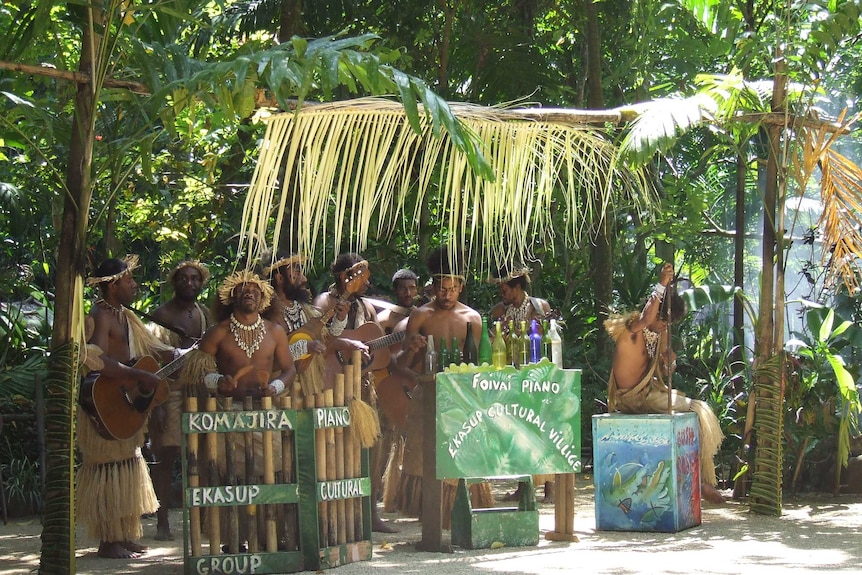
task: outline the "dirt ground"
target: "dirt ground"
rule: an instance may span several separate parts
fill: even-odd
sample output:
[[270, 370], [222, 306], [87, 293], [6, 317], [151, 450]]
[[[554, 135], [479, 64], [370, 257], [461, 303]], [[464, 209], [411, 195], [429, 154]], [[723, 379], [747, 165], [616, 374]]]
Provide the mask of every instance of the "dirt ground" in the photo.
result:
[[[808, 496], [786, 500], [782, 517], [769, 517], [752, 514], [744, 503], [730, 502], [720, 506], [704, 505], [701, 525], [675, 534], [595, 531], [592, 485], [580, 475], [577, 480], [575, 504], [575, 532], [580, 541], [567, 543], [545, 541], [543, 536], [536, 547], [468, 551], [457, 549], [452, 554], [419, 552], [413, 547], [421, 537], [421, 527], [417, 521], [384, 514], [400, 531], [394, 534], [373, 534], [373, 559], [336, 568], [340, 575], [370, 574], [381, 575], [429, 574], [545, 574], [587, 567], [590, 573], [619, 575], [639, 573], [672, 574], [702, 573], [709, 574], [804, 574], [821, 572], [862, 573], [862, 494], [837, 497]], [[144, 518], [144, 544], [151, 546], [145, 557], [135, 560], [105, 560], [96, 556], [96, 542], [88, 541], [79, 527], [77, 537], [77, 573], [94, 575], [113, 574], [170, 575], [183, 573], [182, 534], [170, 544], [154, 541], [155, 518]], [[41, 525], [38, 519], [16, 519], [0, 527], [0, 575], [23, 575], [38, 571]], [[541, 504], [540, 530], [553, 530], [553, 506]], [[179, 532], [182, 518], [180, 510], [171, 511], [171, 522]]]

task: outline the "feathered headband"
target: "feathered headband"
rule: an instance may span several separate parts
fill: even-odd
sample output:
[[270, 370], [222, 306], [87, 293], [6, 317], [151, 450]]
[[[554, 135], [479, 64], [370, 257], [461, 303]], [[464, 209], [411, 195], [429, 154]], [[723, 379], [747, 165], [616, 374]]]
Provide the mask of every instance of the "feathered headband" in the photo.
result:
[[172, 283], [175, 275], [180, 270], [184, 268], [189, 267], [196, 269], [200, 274], [202, 279], [202, 283], [206, 283], [210, 277], [210, 272], [207, 266], [198, 260], [188, 260], [178, 263], [170, 273], [167, 280]]
[[233, 292], [238, 285], [250, 283], [256, 285], [260, 288], [262, 295], [259, 311], [266, 309], [270, 306], [274, 291], [270, 284], [264, 281], [256, 274], [248, 270], [237, 272], [226, 278], [218, 290], [219, 298], [222, 304], [228, 306], [232, 304]]
[[304, 255], [298, 254], [293, 254], [289, 256], [281, 258], [277, 260], [263, 270], [263, 275], [269, 277], [272, 273], [272, 272], [279, 268], [296, 263], [301, 265], [306, 263], [307, 259]]
[[126, 265], [125, 269], [112, 275], [88, 278], [86, 282], [88, 286], [96, 286], [103, 283], [109, 283], [117, 280], [124, 276], [133, 272], [139, 265], [139, 259], [137, 255], [133, 254], [130, 254], [121, 259]]

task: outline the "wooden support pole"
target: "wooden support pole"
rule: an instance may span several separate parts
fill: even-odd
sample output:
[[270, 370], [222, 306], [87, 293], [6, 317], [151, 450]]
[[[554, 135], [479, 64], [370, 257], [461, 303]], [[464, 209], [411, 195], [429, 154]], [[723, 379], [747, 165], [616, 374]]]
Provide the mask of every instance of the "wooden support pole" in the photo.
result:
[[[282, 481], [286, 484], [293, 484], [297, 481], [296, 476], [294, 442], [294, 432], [286, 429], [282, 434]], [[287, 550], [292, 551], [298, 549], [298, 516], [296, 503], [281, 505], [284, 518], [282, 523], [284, 530], [283, 539]], [[281, 409], [293, 409], [294, 403], [293, 398], [285, 395], [281, 399]]]
[[[254, 452], [254, 434], [248, 432], [242, 434], [243, 438], [245, 461], [245, 474], [244, 481], [246, 485], [252, 485], [258, 483], [258, 476]], [[258, 552], [260, 548], [258, 531], [257, 512], [257, 506], [253, 504], [244, 507], [244, 522], [248, 535], [248, 552]], [[251, 396], [246, 396], [243, 401], [243, 410], [248, 412], [253, 410], [253, 400]]]
[[[274, 456], [273, 443], [273, 431], [267, 430], [262, 433], [263, 437], [264, 480], [264, 484], [271, 485], [275, 484], [273, 454]], [[274, 505], [265, 505], [266, 538], [266, 551], [270, 553], [275, 553], [278, 549], [276, 522]], [[261, 397], [261, 406], [263, 410], [272, 410], [272, 397]]]
[[[200, 480], [198, 467], [199, 463], [199, 433], [189, 433], [186, 437], [186, 454], [187, 480], [189, 488], [197, 488], [200, 484]], [[189, 525], [185, 527], [188, 531], [191, 550], [191, 555], [196, 557], [202, 555], [201, 530], [201, 508], [193, 505], [189, 510]], [[196, 413], [198, 409], [197, 397], [189, 395], [185, 400], [186, 406], [185, 411], [189, 413]]]
[[[236, 462], [237, 452], [237, 434], [233, 432], [222, 433], [225, 450], [225, 472], [224, 485], [236, 486], [238, 477]], [[228, 552], [234, 554], [239, 553], [240, 545], [240, 525], [238, 508], [234, 506], [227, 507], [228, 527], [228, 537], [227, 542], [228, 548]], [[226, 397], [223, 401], [225, 411], [230, 413], [233, 409], [233, 397]]]
[[[362, 354], [360, 350], [354, 350], [352, 355], [353, 375], [353, 398], [357, 400], [362, 400]], [[354, 518], [354, 527], [356, 540], [363, 540], [367, 535], [370, 540], [370, 533], [365, 534], [362, 502], [362, 498], [354, 498], [354, 506], [356, 510]], [[358, 436], [354, 434], [351, 448], [354, 452], [352, 476], [358, 478], [362, 476], [362, 462], [361, 447]]]
[[[345, 477], [350, 478], [355, 478], [359, 476], [355, 471], [356, 450], [353, 447], [354, 443], [358, 445], [358, 441], [354, 430], [349, 427], [345, 432], [344, 458], [345, 460]], [[346, 538], [348, 542], [353, 542], [357, 540], [356, 536], [355, 521], [356, 514], [358, 507], [355, 503], [355, 499], [345, 500], [346, 516]], [[345, 403], [348, 406], [353, 397], [353, 364], [344, 365], [344, 377], [345, 383], [344, 387]]]
[[[336, 479], [335, 428], [330, 427], [326, 429], [325, 438], [326, 438], [325, 465], [325, 477], [328, 482]], [[337, 513], [337, 501], [334, 500], [327, 503], [328, 511], [327, 521], [328, 527], [328, 545], [332, 546], [336, 545], [338, 536]], [[334, 392], [332, 389], [324, 390], [324, 402], [326, 407], [330, 408], [334, 407]]]

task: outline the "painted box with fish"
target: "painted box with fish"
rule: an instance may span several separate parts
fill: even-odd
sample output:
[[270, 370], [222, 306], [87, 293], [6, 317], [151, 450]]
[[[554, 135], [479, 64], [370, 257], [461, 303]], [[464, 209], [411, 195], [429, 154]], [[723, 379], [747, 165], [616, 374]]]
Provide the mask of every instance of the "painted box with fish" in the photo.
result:
[[701, 524], [700, 469], [698, 451], [698, 422], [695, 413], [687, 413], [630, 415], [616, 414], [594, 415], [592, 419], [596, 528], [600, 530], [619, 531], [675, 532]]

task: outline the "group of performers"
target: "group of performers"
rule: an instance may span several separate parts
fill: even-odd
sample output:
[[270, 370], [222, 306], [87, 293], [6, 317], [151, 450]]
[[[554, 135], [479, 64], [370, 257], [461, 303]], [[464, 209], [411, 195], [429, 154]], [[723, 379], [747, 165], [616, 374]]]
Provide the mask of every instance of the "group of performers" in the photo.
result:
[[[391, 278], [395, 304], [367, 298], [369, 263], [356, 253], [339, 254], [330, 267], [334, 283], [314, 299], [303, 271], [307, 263], [301, 254], [277, 253], [264, 258], [257, 270], [238, 271], [223, 280], [211, 311], [198, 301], [211, 274], [204, 264], [195, 260], [180, 261], [167, 277], [174, 296], [151, 314], [148, 326], [129, 307], [136, 297], [136, 257], [105, 260], [87, 281], [100, 293], [87, 318], [87, 346], [83, 364], [99, 378], [135, 383], [143, 406], [165, 382], [151, 371], [130, 364], [136, 357], [155, 356], [164, 364], [182, 356], [183, 365], [166, 402], [149, 410], [149, 421], [128, 438], [113, 438], [93, 409], [79, 409], [78, 443], [83, 460], [77, 477], [78, 517], [99, 544], [100, 557], [134, 558], [147, 550], [137, 540], [142, 537], [141, 515], [157, 513], [157, 540], [173, 539], [167, 511], [175, 463], [181, 455], [180, 417], [184, 393], [193, 388], [199, 393], [239, 399], [297, 393], [309, 397], [331, 386], [327, 357], [356, 350], [370, 358], [367, 342], [378, 334], [404, 332], [403, 340], [387, 349], [384, 369], [364, 374], [362, 399], [379, 410], [382, 434], [371, 449], [372, 530], [393, 531], [379, 516], [377, 502], [382, 494], [386, 510], [419, 517], [421, 507], [422, 441], [418, 377], [423, 371], [424, 349], [429, 335], [438, 341], [464, 340], [469, 325], [477, 342], [481, 335], [481, 314], [458, 299], [465, 286], [465, 273], [454, 266], [445, 248], [429, 256], [430, 301], [416, 306], [420, 278], [413, 272], [402, 268]], [[659, 379], [658, 361], [642, 359], [661, 356], [667, 341], [650, 344], [645, 329], [656, 329], [653, 297], [635, 320], [607, 324], [619, 345], [611, 379], [611, 396], [623, 412], [657, 408], [650, 401], [628, 401], [627, 396], [642, 396], [643, 381]], [[489, 312], [492, 319], [527, 321], [543, 318], [551, 309], [547, 301], [529, 296], [529, 269], [499, 269], [489, 281], [498, 284], [502, 301]], [[722, 437], [706, 424], [712, 440], [703, 450], [704, 482], [715, 482], [712, 458]], [[489, 484], [471, 486], [474, 507], [494, 506]], [[151, 478], [140, 449], [148, 431], [156, 459]], [[454, 499], [454, 484], [443, 486], [444, 528]], [[708, 416], [683, 395], [674, 408], [698, 411], [702, 421]], [[553, 500], [552, 483], [544, 482], [546, 500]], [[650, 355], [630, 347], [643, 345]]]

